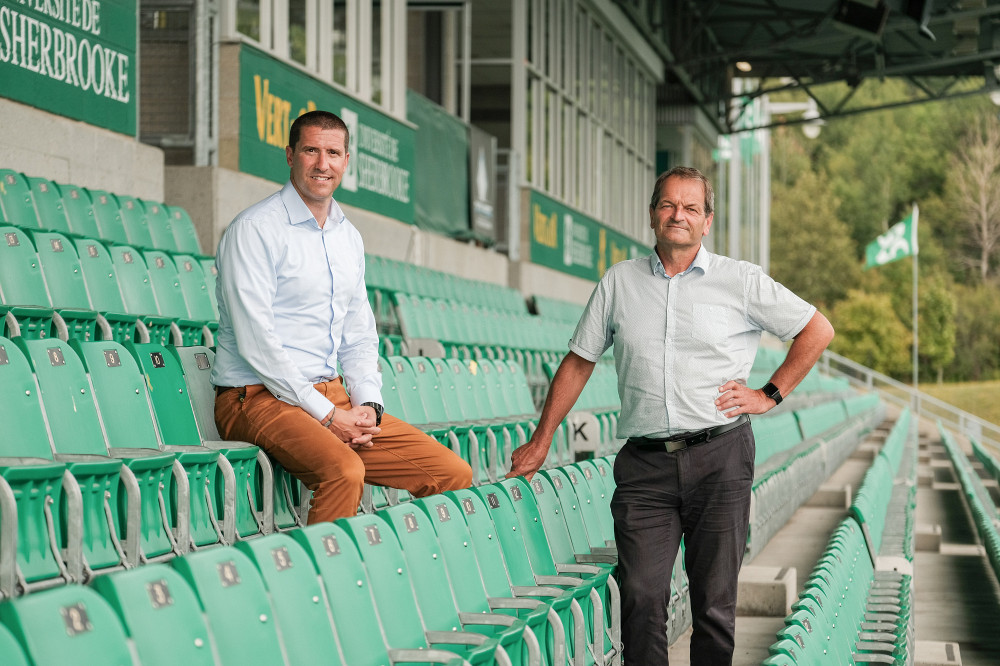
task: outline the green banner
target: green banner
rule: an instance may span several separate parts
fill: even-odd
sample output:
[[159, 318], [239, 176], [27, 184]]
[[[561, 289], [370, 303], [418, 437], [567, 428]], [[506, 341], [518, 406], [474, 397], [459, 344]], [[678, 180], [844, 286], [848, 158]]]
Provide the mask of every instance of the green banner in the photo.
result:
[[338, 201], [409, 223], [414, 219], [413, 187], [414, 130], [408, 126], [251, 47], [242, 45], [240, 55], [240, 109], [239, 166], [241, 171], [281, 183], [287, 181], [289, 172], [284, 152], [291, 122], [305, 111], [321, 109], [337, 113], [350, 129], [349, 166], [334, 196]]
[[531, 262], [597, 282], [610, 266], [623, 260], [645, 255], [649, 250], [639, 243], [572, 209], [536, 191], [531, 191], [529, 201]]
[[916, 228], [919, 212], [915, 205], [912, 213], [889, 229], [886, 233], [878, 237], [866, 247], [866, 268], [883, 265], [918, 253]]
[[137, 0], [0, 0], [0, 95], [51, 112], [132, 136], [136, 134]]

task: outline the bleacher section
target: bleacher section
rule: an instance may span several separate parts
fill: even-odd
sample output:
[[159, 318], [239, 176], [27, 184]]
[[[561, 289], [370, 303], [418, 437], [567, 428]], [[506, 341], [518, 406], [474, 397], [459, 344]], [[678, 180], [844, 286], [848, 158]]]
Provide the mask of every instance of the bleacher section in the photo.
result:
[[[368, 487], [357, 518], [303, 528], [310, 494], [254, 445], [220, 440], [213, 417], [212, 343], [216, 322], [212, 260], [202, 254], [187, 214], [165, 205], [0, 170], [0, 222], [7, 243], [0, 243], [0, 422], [0, 616], [0, 650], [4, 663], [308, 663], [587, 664], [621, 663], [621, 636], [614, 536], [610, 508], [619, 403], [614, 365], [603, 359], [556, 439], [544, 470], [530, 482], [504, 479], [511, 451], [531, 437], [547, 386], [571, 335], [580, 306], [535, 296], [533, 315], [518, 291], [368, 255], [368, 293], [384, 334], [380, 362], [387, 411], [408, 420], [469, 461], [474, 470], [474, 488], [418, 500], [389, 489]], [[864, 577], [864, 594], [850, 588], [852, 604], [877, 604], [878, 625], [826, 640], [840, 650], [884, 654], [882, 646], [859, 648], [857, 643], [905, 642], [910, 626], [904, 612], [912, 559], [911, 512], [914, 465], [900, 418], [825, 559], [787, 627], [822, 624], [823, 611], [805, 606], [815, 596], [848, 595], [830, 582]], [[886, 415], [877, 394], [858, 394], [846, 382], [813, 372], [778, 410], [751, 420], [757, 441], [748, 562]], [[667, 632], [674, 641], [691, 625], [691, 612], [683, 557], [676, 558]], [[762, 385], [784, 358], [783, 350], [761, 348], [748, 381]], [[782, 647], [773, 657], [801, 664]]]

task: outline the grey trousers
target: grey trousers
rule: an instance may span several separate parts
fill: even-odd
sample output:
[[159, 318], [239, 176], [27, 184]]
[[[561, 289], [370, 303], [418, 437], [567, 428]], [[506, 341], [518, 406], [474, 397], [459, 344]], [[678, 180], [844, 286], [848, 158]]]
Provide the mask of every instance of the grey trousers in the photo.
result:
[[622, 605], [623, 658], [628, 666], [656, 666], [668, 664], [667, 620], [672, 568], [683, 536], [685, 564], [690, 583], [693, 626], [690, 648], [691, 666], [725, 666], [733, 661], [737, 580], [746, 546], [755, 449], [752, 429], [748, 423], [707, 442], [672, 453], [625, 444], [616, 458], [614, 469], [616, 488], [611, 504], [618, 550]]

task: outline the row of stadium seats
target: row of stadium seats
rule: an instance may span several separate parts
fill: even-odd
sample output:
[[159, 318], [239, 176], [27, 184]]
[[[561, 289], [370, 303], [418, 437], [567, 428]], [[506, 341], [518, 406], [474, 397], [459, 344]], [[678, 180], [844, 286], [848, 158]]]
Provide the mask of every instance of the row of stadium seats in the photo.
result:
[[454, 274], [366, 253], [366, 284], [370, 293], [377, 290], [379, 303], [397, 293], [458, 302], [477, 306], [494, 311], [518, 314], [528, 314], [527, 304], [517, 289], [489, 282], [458, 277]]
[[[1000, 512], [976, 471], [972, 468], [968, 459], [959, 447], [953, 435], [938, 421], [938, 428], [963, 490], [964, 497], [972, 515], [975, 526], [997, 579], [1000, 581]], [[997, 468], [996, 459], [979, 444], [973, 441], [973, 452], [979, 460], [987, 460], [985, 467], [993, 473]]]
[[584, 306], [579, 304], [539, 295], [534, 295], [531, 300], [534, 307], [534, 311], [537, 315], [548, 319], [552, 319], [571, 323], [574, 325], [578, 322], [584, 311]]
[[[20, 307], [16, 314], [26, 330], [52, 322], [44, 309], [56, 308], [64, 324], [75, 329], [74, 338], [95, 339], [98, 320], [96, 313], [104, 315], [101, 322], [112, 328], [108, 335], [122, 341], [133, 340], [137, 321], [159, 341], [180, 344], [211, 344], [218, 314], [215, 292], [215, 268], [212, 260], [154, 250], [140, 251], [129, 245], [106, 244], [93, 238], [67, 236], [57, 232], [25, 230], [17, 227], [0, 225], [4, 241], [0, 243], [0, 302], [5, 308]], [[54, 331], [41, 328], [25, 335], [48, 338]]]
[[[614, 570], [617, 556], [610, 530], [611, 459], [597, 459], [540, 473], [529, 485], [520, 479], [434, 496], [368, 514], [182, 555], [165, 564], [151, 564], [99, 577], [89, 585], [73, 584], [0, 603], [0, 648], [7, 664], [49, 663], [160, 664], [347, 664], [365, 666], [391, 662], [466, 664], [620, 664], [620, 623]], [[671, 607], [678, 634], [690, 620], [683, 569], [676, 569]]]
[[770, 539], [839, 467], [866, 435], [884, 419], [885, 407], [873, 393], [845, 399], [836, 399], [797, 410], [792, 414], [785, 412], [751, 420], [760, 453], [756, 463], [746, 558], [749, 562], [761, 551]]
[[200, 256], [202, 252], [194, 225], [189, 215], [183, 208], [140, 199], [127, 195], [57, 183], [40, 177], [29, 177], [10, 169], [0, 169], [0, 217], [12, 225], [26, 229], [58, 232], [66, 235], [101, 239], [108, 243], [128, 245], [141, 249]]
[[[912, 548], [906, 567], [895, 561], [884, 561], [879, 556], [887, 521], [899, 518], [890, 514], [891, 498], [895, 491], [912, 500], [916, 479], [906, 477], [915, 467], [916, 455], [909, 411], [904, 409], [892, 428], [882, 449], [869, 469], [847, 517], [839, 525], [832, 535], [827, 548], [811, 574], [769, 652], [771, 656], [763, 662], [767, 666], [785, 666], [828, 663], [889, 663], [901, 666], [913, 663], [914, 638], [912, 604]], [[910, 514], [910, 530], [915, 503], [910, 502], [901, 513]], [[905, 454], [914, 464], [899, 465]]]

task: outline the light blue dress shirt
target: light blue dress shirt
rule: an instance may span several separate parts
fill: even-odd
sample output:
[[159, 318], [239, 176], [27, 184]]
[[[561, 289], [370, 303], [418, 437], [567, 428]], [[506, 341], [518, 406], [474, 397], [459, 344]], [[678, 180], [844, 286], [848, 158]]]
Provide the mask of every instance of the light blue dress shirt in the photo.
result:
[[219, 321], [212, 381], [217, 387], [262, 384], [278, 399], [300, 407], [320, 421], [333, 409], [333, 404], [312, 385], [336, 377], [338, 360], [353, 404], [358, 405], [368, 401], [384, 404], [381, 395], [382, 378], [378, 370], [378, 340], [374, 316], [366, 296], [364, 246], [358, 230], [348, 221], [339, 205], [333, 200], [325, 226], [321, 228], [290, 182], [283, 189], [239, 214], [225, 231], [217, 251]]
[[734, 421], [715, 407], [719, 387], [731, 379], [746, 383], [763, 330], [787, 341], [796, 336], [811, 319], [816, 309], [765, 274], [759, 266], [713, 254], [702, 246], [688, 270], [668, 278], [657, 254], [613, 264], [596, 287], [569, 344], [570, 350], [593, 363], [613, 344], [621, 406], [618, 423], [618, 437], [667, 437]]

